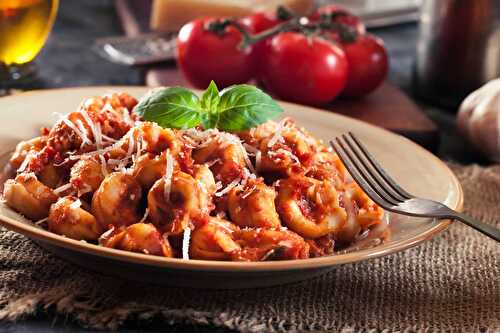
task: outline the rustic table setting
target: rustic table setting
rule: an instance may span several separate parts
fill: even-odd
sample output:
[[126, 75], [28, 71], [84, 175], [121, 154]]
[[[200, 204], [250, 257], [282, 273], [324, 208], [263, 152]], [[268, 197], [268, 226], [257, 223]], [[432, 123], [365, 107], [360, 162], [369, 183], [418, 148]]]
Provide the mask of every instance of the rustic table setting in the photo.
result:
[[[21, 332], [78, 331], [82, 325], [91, 329], [110, 329], [119, 328], [125, 332], [153, 331], [192, 332], [263, 331], [274, 329], [278, 331], [323, 330], [348, 332], [363, 331], [457, 331], [500, 331], [500, 255], [498, 245], [463, 226], [453, 225], [449, 230], [417, 248], [383, 258], [354, 265], [346, 265], [312, 281], [260, 290], [222, 291], [202, 291], [163, 289], [103, 278], [46, 254], [25, 238], [3, 230], [0, 239], [0, 255], [2, 284], [0, 295], [2, 324], [0, 330]], [[61, 1], [58, 17], [49, 40], [37, 60], [39, 75], [38, 81], [21, 89], [32, 89], [100, 85], [143, 85], [148, 81], [147, 67], [126, 67], [105, 61], [90, 48], [95, 39], [123, 34], [122, 23], [117, 14], [114, 1]], [[455, 110], [444, 110], [412, 97], [411, 81], [418, 30], [417, 24], [410, 23], [370, 31], [385, 40], [391, 63], [387, 89], [399, 88], [409, 96], [407, 102], [425, 114], [435, 126], [435, 133], [421, 142], [452, 167], [465, 189], [465, 211], [485, 222], [495, 223], [500, 215], [500, 168], [490, 164], [468, 144], [455, 128]], [[171, 64], [163, 67], [166, 81], [178, 82], [180, 76]], [[22, 257], [13, 257], [12, 243], [25, 252]], [[39, 273], [33, 270], [44, 266], [51, 267]], [[51, 293], [44, 294], [32, 288], [40, 288]], [[129, 295], [124, 295], [121, 289], [131, 290]], [[97, 276], [100, 282], [93, 283]]]

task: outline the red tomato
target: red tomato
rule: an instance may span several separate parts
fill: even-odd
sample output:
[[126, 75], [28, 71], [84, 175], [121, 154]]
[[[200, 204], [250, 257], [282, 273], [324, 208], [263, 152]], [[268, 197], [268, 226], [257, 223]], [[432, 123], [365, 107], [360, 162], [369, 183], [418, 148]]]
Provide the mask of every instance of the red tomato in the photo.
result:
[[275, 14], [270, 13], [266, 12], [258, 12], [254, 14], [243, 18], [239, 21], [246, 26], [250, 27], [254, 33], [259, 33], [274, 27], [279, 24], [284, 22], [277, 18]]
[[[253, 33], [257, 34], [270, 29], [284, 22], [286, 22], [277, 18], [276, 14], [268, 12], [259, 12], [252, 15], [245, 17], [240, 20], [241, 24], [249, 27]], [[262, 67], [260, 63], [264, 57], [263, 52], [264, 54], [265, 44], [270, 42], [270, 37], [253, 45], [253, 56], [255, 60], [257, 69], [255, 77], [260, 78], [259, 69]]]
[[351, 43], [345, 43], [342, 45], [349, 64], [349, 72], [346, 86], [342, 94], [344, 96], [353, 97], [357, 97], [365, 95], [376, 89], [384, 80], [388, 71], [388, 56], [382, 40], [372, 35], [360, 35], [356, 41]]
[[[338, 5], [327, 5], [322, 7], [321, 7], [308, 18], [312, 21], [316, 21], [320, 20], [321, 16], [326, 14], [329, 15], [339, 15], [333, 18], [333, 22], [336, 23], [343, 24], [352, 28], [360, 35], [364, 34], [366, 29], [363, 23], [359, 17], [351, 13], [343, 7]], [[338, 34], [336, 32], [332, 32], [329, 36], [335, 40], [339, 40]]]
[[207, 30], [206, 26], [216, 18], [201, 18], [188, 23], [181, 28], [177, 40], [177, 61], [181, 70], [190, 83], [195, 87], [204, 89], [208, 86], [211, 80], [214, 80], [219, 88], [223, 88], [235, 84], [244, 83], [250, 80], [255, 69], [255, 65], [252, 55], [252, 46], [242, 50], [238, 48], [242, 38], [241, 33], [235, 28], [231, 26], [226, 27], [220, 34]]
[[327, 103], [334, 99], [342, 90], [346, 83], [348, 71], [348, 64], [344, 53], [341, 48], [320, 38], [314, 37], [309, 37], [299, 33], [287, 32], [275, 36], [265, 47], [265, 53], [261, 63], [261, 79], [263, 83], [271, 92], [284, 99], [301, 103], [316, 105]]

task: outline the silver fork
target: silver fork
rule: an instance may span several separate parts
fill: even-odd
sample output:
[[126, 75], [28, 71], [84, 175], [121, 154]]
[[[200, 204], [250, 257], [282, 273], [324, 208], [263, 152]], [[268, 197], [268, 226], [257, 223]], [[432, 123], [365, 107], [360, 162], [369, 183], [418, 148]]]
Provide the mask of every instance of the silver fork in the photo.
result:
[[455, 211], [443, 204], [429, 199], [418, 198], [410, 194], [398, 185], [394, 179], [388, 175], [388, 174], [369, 152], [356, 136], [350, 132], [341, 136], [330, 142], [349, 172], [353, 178], [371, 199], [386, 210], [405, 215], [421, 217], [429, 217], [441, 219], [451, 219], [458, 220], [492, 238], [500, 243], [500, 230], [490, 225], [477, 221], [466, 215]]

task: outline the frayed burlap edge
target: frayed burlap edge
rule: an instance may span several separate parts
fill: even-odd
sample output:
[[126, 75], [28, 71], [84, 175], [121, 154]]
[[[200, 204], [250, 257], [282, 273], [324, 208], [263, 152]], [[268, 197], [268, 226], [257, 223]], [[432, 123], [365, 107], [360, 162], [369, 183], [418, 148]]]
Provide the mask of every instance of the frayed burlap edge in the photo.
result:
[[[193, 309], [165, 309], [161, 306], [147, 306], [134, 303], [127, 303], [103, 312], [100, 308], [94, 305], [106, 300], [83, 294], [74, 294], [66, 288], [55, 288], [44, 292], [27, 295], [8, 303], [0, 312], [0, 319], [13, 322], [38, 314], [42, 305], [42, 310], [46, 312], [52, 309], [59, 316], [69, 315], [85, 327], [89, 328], [106, 330], [111, 329], [116, 331], [127, 319], [134, 318], [145, 321], [160, 317], [169, 325], [178, 324], [185, 324], [208, 325], [244, 332], [300, 332], [304, 331], [311, 332], [335, 329], [336, 325], [319, 327], [315, 325], [291, 325], [285, 321], [263, 323], [257, 320], [250, 320], [234, 317], [227, 313], [214, 314]], [[362, 332], [371, 333], [379, 333], [392, 332], [392, 330], [366, 329], [358, 329], [346, 326], [335, 332], [346, 333]], [[398, 332], [415, 332], [415, 328], [407, 328]], [[80, 298], [92, 299], [92, 301], [79, 301]]]

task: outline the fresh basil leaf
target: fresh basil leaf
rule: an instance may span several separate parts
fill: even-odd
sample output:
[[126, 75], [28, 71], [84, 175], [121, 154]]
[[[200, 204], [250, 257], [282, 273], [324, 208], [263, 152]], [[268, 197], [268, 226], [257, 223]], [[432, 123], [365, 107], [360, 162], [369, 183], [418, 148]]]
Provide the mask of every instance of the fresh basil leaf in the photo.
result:
[[207, 124], [209, 128], [216, 128], [227, 131], [234, 132], [249, 129], [275, 117], [283, 112], [282, 108], [268, 95], [261, 90], [251, 85], [233, 85], [221, 91], [219, 95], [220, 100], [217, 106], [217, 113], [209, 113]]
[[140, 116], [145, 120], [155, 122], [161, 126], [167, 128], [177, 128], [181, 129], [194, 127], [200, 124], [203, 110], [200, 105], [200, 101], [196, 94], [189, 90], [181, 87], [168, 87], [170, 88], [159, 89], [144, 97], [134, 109], [134, 112]]
[[208, 87], [205, 91], [202, 96], [201, 102], [201, 106], [204, 111], [202, 115], [202, 119], [201, 121], [204, 128], [211, 128], [210, 118], [211, 120], [212, 116], [210, 115], [217, 113], [217, 106], [220, 100], [219, 91], [214, 81], [212, 80]]
[[219, 91], [214, 81], [211, 81], [208, 87], [205, 91], [202, 96], [201, 103], [201, 107], [207, 112], [211, 113], [216, 112], [216, 109], [220, 99], [219, 96]]

